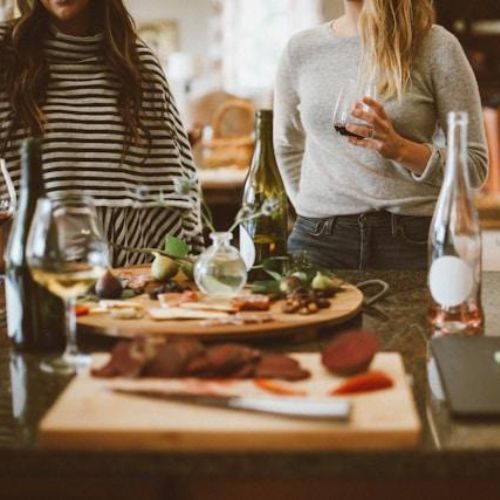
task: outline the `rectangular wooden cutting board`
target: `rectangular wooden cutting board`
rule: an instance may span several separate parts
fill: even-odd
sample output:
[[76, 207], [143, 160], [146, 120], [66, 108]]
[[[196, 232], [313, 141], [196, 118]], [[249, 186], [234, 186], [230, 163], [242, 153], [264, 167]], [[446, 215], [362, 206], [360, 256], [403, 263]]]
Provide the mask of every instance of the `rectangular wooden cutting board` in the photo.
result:
[[[223, 452], [231, 450], [258, 451], [272, 451], [395, 448], [415, 446], [419, 440], [421, 427], [400, 355], [396, 353], [378, 353], [370, 368], [384, 371], [396, 381], [393, 388], [351, 397], [353, 411], [349, 422], [317, 422], [189, 405], [183, 403], [152, 400], [110, 392], [109, 381], [90, 377], [88, 373], [80, 374], [75, 378], [41, 422], [38, 438], [41, 447], [57, 449], [90, 449], [95, 450], [128, 449]], [[293, 385], [313, 395], [324, 396], [340, 381], [322, 367], [318, 353], [293, 355], [314, 374], [310, 379]], [[96, 362], [100, 365], [107, 357], [100, 354]]]

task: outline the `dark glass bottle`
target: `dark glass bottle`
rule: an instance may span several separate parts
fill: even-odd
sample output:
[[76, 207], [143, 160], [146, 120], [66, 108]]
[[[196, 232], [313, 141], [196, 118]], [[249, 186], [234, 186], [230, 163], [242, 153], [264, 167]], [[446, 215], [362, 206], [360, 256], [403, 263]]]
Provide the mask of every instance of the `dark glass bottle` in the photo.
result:
[[[288, 212], [286, 192], [278, 169], [273, 146], [273, 110], [259, 110], [256, 116], [256, 140], [254, 154], [244, 188], [242, 205], [258, 211], [265, 201], [273, 201], [277, 209], [270, 215], [263, 215], [240, 225], [240, 252], [249, 270], [252, 266], [258, 266], [266, 259], [270, 257], [287, 255], [287, 218]], [[259, 273], [254, 271], [249, 276], [254, 279], [258, 277]]]
[[47, 290], [34, 282], [27, 263], [25, 250], [30, 226], [38, 198], [45, 196], [45, 191], [42, 174], [41, 151], [41, 140], [32, 138], [24, 142], [21, 151], [21, 182], [18, 209], [11, 230], [5, 253], [6, 271], [5, 290], [6, 288], [7, 326], [8, 334], [16, 349], [27, 351], [55, 351], [64, 348], [64, 307], [62, 301]]

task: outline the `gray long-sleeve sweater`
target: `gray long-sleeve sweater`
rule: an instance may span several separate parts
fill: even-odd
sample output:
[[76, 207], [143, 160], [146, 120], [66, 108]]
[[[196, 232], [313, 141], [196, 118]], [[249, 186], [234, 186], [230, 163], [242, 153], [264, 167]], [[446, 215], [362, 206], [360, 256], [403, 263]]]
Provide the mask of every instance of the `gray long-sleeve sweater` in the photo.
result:
[[293, 36], [282, 57], [275, 86], [275, 147], [278, 163], [289, 196], [299, 215], [314, 217], [324, 217], [383, 209], [405, 215], [431, 215], [441, 186], [446, 159], [446, 149], [432, 144], [438, 126], [447, 132], [447, 114], [451, 111], [465, 111], [469, 113], [468, 155], [470, 179], [473, 187], [479, 187], [486, 177], [488, 164], [478, 87], [473, 72], [457, 39], [442, 27], [433, 26], [421, 45], [412, 69], [412, 83], [400, 102], [394, 99], [382, 103], [397, 132], [409, 140], [430, 146], [432, 155], [423, 173], [418, 176], [396, 162], [385, 159], [377, 152], [352, 145], [333, 130], [333, 112], [339, 91], [346, 80], [356, 78], [361, 54], [360, 37], [339, 38], [328, 23]]

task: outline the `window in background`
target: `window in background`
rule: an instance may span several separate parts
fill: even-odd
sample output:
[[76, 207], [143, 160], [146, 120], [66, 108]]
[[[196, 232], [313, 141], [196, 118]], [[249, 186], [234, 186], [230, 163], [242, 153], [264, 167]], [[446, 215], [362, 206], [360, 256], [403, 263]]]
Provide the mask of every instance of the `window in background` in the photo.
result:
[[223, 83], [226, 90], [238, 95], [252, 97], [266, 95], [272, 88], [279, 59], [288, 40], [293, 33], [318, 24], [322, 21], [322, 0], [225, 0], [223, 6]]

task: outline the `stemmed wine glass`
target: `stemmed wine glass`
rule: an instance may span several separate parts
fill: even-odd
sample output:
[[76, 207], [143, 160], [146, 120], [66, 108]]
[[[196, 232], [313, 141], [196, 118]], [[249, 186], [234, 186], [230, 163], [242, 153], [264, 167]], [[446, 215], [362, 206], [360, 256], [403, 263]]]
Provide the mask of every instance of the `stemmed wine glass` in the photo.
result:
[[[2, 227], [12, 219], [15, 213], [17, 200], [16, 197], [16, 192], [13, 183], [9, 174], [4, 160], [0, 158], [0, 171], [1, 175], [0, 186], [0, 227]], [[5, 310], [0, 310], [0, 314], [4, 314]], [[2, 278], [0, 275], [0, 283]], [[4, 233], [4, 239], [6, 236]]]
[[[361, 101], [365, 97], [377, 98], [376, 87], [374, 83], [365, 83], [352, 79], [348, 79], [341, 88], [335, 105], [333, 119], [333, 126], [336, 132], [343, 136], [361, 139], [366, 137], [353, 133], [347, 129], [347, 125], [351, 124], [361, 126], [367, 129], [372, 129], [372, 125], [351, 115], [357, 102]], [[365, 104], [364, 109], [369, 109]]]
[[86, 292], [105, 271], [108, 265], [108, 251], [92, 201], [87, 197], [70, 195], [45, 198], [38, 200], [27, 243], [26, 257], [34, 280], [65, 301], [66, 313], [66, 348], [62, 356], [42, 362], [41, 368], [45, 371], [60, 374], [71, 374], [90, 363], [90, 356], [80, 353], [76, 343], [76, 320], [74, 308], [76, 298]]

